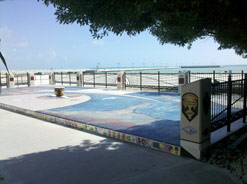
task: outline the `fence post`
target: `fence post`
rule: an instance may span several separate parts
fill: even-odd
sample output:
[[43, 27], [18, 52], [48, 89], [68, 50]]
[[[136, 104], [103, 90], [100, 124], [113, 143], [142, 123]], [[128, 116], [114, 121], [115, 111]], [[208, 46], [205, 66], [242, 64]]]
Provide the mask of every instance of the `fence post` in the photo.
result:
[[93, 71], [93, 85], [95, 89], [95, 71]]
[[[16, 85], [17, 84], [18, 87], [19, 85], [19, 79], [18, 75], [16, 75], [17, 81]], [[15, 76], [14, 77], [15, 79]]]
[[29, 73], [28, 71], [27, 76], [27, 80], [29, 88], [30, 86], [34, 86], [35, 85], [34, 74], [33, 73]]
[[61, 82], [63, 86], [63, 73], [61, 71]]
[[117, 74], [117, 89], [121, 89], [122, 90], [126, 89], [126, 76], [125, 72], [121, 72]]
[[243, 123], [246, 123], [246, 103], [247, 89], [247, 74], [245, 74], [244, 81], [244, 91], [243, 106]]
[[2, 79], [2, 75], [0, 71], [0, 88], [2, 88], [2, 81], [1, 83]]
[[[41, 78], [42, 74], [40, 71], [40, 84], [42, 84], [42, 76]], [[35, 80], [36, 82], [36, 77]]]
[[85, 72], [83, 70], [82, 75], [82, 85], [84, 88], [84, 80]]
[[7, 84], [7, 88], [10, 88], [15, 87], [15, 81], [14, 74], [10, 73], [12, 74], [6, 74], [7, 79], [6, 77]]
[[71, 87], [71, 72], [69, 72], [69, 83]]
[[228, 80], [227, 95], [227, 131], [230, 132], [231, 126], [230, 117], [231, 119], [231, 105], [232, 97], [231, 99], [232, 95], [232, 86], [231, 75], [228, 76]]
[[179, 94], [181, 91], [181, 87], [184, 85], [188, 84], [189, 78], [189, 72], [187, 71], [188, 72], [183, 72], [179, 71], [178, 80], [178, 90]]
[[242, 69], [241, 74], [241, 93], [243, 91], [244, 81], [244, 71]]
[[188, 83], [191, 83], [191, 71], [188, 71]]
[[107, 72], [105, 72], [105, 86], [107, 89]]
[[81, 87], [82, 85], [82, 73], [81, 72], [77, 72], [76, 76], [77, 82], [77, 86]]
[[142, 91], [142, 72], [140, 72], [140, 91]]
[[215, 69], [213, 72], [213, 83], [217, 82], [215, 80]]
[[160, 92], [160, 71], [158, 71], [158, 92]]

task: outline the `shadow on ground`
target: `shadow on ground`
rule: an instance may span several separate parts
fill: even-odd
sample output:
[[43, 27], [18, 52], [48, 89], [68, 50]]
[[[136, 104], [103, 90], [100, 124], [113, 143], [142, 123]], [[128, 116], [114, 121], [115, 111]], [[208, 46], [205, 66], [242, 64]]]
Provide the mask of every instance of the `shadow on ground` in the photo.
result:
[[5, 160], [0, 161], [0, 172], [4, 178], [3, 183], [6, 184], [58, 184], [78, 183], [83, 184], [132, 184], [136, 183], [148, 184], [153, 183], [157, 184], [162, 183], [181, 183], [185, 184], [198, 183], [202, 184], [215, 183], [237, 183], [226, 170], [198, 162], [194, 160], [184, 158], [165, 153], [163, 153], [129, 144], [124, 144], [120, 142], [116, 142], [110, 139], [105, 139], [96, 144], [89, 140], [83, 141], [80, 145], [71, 147], [64, 147], [57, 149], [41, 152], [29, 154]]

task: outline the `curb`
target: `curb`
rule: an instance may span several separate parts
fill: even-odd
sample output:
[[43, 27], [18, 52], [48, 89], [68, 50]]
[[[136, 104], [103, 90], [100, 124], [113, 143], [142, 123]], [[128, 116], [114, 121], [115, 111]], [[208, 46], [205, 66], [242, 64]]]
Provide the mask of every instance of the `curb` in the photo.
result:
[[101, 135], [119, 140], [130, 143], [136, 144], [144, 147], [153, 149], [173, 154], [179, 156], [181, 155], [181, 147], [176, 145], [169, 144], [142, 137], [124, 133], [110, 129], [100, 127], [93, 125], [63, 118], [58, 117], [34, 111], [1, 103], [0, 104], [0, 108], [6, 110], [24, 115], [38, 119], [50, 122], [80, 130], [97, 134], [97, 135]]

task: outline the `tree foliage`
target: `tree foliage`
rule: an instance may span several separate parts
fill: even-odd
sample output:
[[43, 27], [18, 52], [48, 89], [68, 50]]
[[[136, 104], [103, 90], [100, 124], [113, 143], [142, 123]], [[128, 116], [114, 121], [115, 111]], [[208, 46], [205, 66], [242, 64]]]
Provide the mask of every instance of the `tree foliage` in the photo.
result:
[[143, 31], [147, 30], [159, 40], [161, 44], [170, 43], [181, 46], [187, 45], [190, 47], [193, 42], [198, 39], [202, 39], [206, 37], [213, 37], [216, 42], [220, 45], [219, 49], [228, 49], [233, 48], [237, 54], [247, 57], [247, 1], [241, 0], [41, 0], [47, 5], [53, 5], [56, 9], [55, 15], [57, 16], [57, 20], [62, 24], [68, 24], [76, 22], [82, 26], [89, 25], [93, 38], [101, 38], [111, 32], [120, 35], [125, 32], [130, 36], [138, 34]]

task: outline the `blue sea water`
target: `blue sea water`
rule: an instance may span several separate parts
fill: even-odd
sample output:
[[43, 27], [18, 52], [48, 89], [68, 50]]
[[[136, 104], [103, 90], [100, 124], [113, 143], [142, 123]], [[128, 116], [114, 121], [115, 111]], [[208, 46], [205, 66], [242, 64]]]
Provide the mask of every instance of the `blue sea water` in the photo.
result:
[[[198, 68], [176, 68], [172, 69], [158, 70], [146, 70], [141, 72], [153, 73], [157, 73], [159, 70], [162, 73], [178, 73], [180, 71], [189, 71], [197, 73], [212, 73], [214, 70], [217, 73], [223, 73], [231, 71], [234, 73], [241, 73], [243, 70], [245, 74], [246, 72], [247, 74], [247, 65], [225, 65], [227, 66], [214, 67], [210, 68], [212, 67], [204, 68], [206, 67]], [[140, 70], [135, 70], [138, 71], [142, 71]]]

